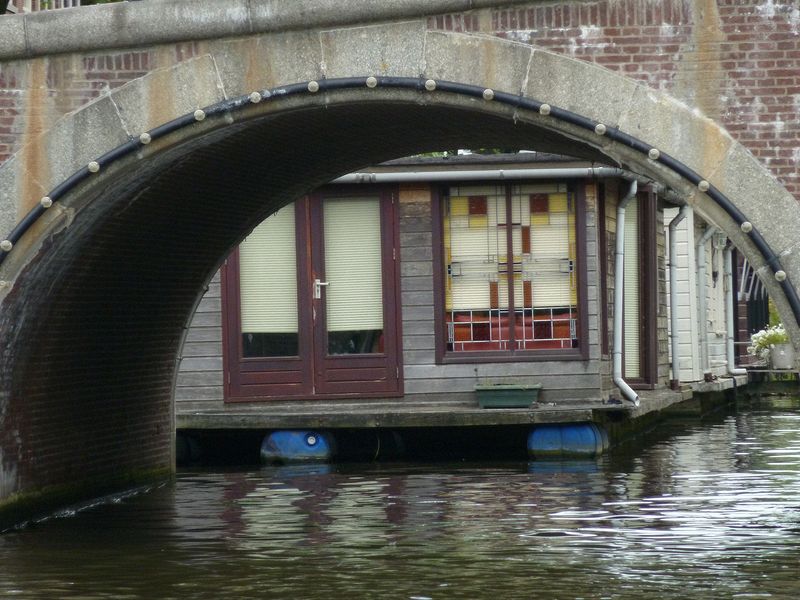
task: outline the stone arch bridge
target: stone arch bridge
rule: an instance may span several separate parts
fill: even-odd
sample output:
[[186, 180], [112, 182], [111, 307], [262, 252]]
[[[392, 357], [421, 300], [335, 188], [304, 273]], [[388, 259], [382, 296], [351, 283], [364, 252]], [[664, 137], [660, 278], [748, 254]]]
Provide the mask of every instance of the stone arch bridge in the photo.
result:
[[[430, 14], [492, 9], [493, 0], [380, 1], [349, 3], [309, 0], [287, 3], [251, 0], [167, 2], [127, 3], [0, 19], [2, 75], [25, 91], [24, 102], [45, 106], [46, 78], [70, 65], [90, 63], [99, 50], [115, 48], [189, 53], [186, 59], [165, 68], [135, 63], [128, 84], [111, 88], [45, 127], [46, 115], [33, 109], [15, 152], [0, 168], [0, 503], [10, 509], [41, 498], [57, 501], [170, 471], [173, 463], [171, 395], [183, 330], [206, 284], [223, 258], [260, 220], [311, 188], [368, 164], [445, 147], [523, 147], [578, 156], [622, 166], [670, 188], [728, 235], [760, 274], [795, 340], [800, 339], [800, 237], [800, 206], [768, 170], [717, 123], [688, 106], [621, 74], [532, 45], [485, 35], [438, 30]], [[66, 95], [48, 101], [70, 102]]]

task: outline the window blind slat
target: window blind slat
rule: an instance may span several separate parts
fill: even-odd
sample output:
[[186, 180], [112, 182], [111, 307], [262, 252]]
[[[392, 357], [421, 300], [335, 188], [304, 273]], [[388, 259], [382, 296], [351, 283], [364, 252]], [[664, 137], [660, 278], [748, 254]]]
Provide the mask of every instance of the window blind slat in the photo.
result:
[[242, 333], [295, 333], [298, 329], [297, 306], [297, 280], [294, 203], [282, 209], [259, 224], [240, 246], [239, 252], [240, 274], [240, 300]]
[[382, 267], [380, 205], [379, 198], [360, 197], [356, 198], [339, 198], [326, 200], [324, 204], [325, 272], [329, 284], [326, 290], [327, 327], [329, 331], [349, 331], [383, 329]]

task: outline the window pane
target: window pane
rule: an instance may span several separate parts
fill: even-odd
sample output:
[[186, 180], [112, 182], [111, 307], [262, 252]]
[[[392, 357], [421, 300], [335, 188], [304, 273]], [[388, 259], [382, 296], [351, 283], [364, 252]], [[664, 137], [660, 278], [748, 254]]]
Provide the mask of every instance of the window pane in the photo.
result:
[[[564, 184], [527, 184], [508, 186], [463, 186], [451, 188], [443, 213], [445, 276], [445, 298], [448, 333], [447, 349], [454, 352], [497, 350], [565, 349], [577, 347], [577, 298], [575, 224], [575, 203]], [[511, 216], [506, 218], [506, 191], [511, 188]], [[513, 255], [507, 257], [509, 236]]]
[[383, 352], [383, 301], [380, 199], [375, 197], [325, 199], [323, 210], [324, 219], [325, 271], [328, 284], [325, 291], [329, 354], [357, 354]]
[[624, 324], [623, 328], [624, 336], [624, 376], [631, 378], [641, 377], [640, 362], [640, 341], [639, 318], [640, 311], [639, 300], [640, 296], [639, 281], [639, 246], [638, 205], [635, 200], [629, 203], [625, 211], [624, 240]]
[[456, 351], [509, 350], [510, 328], [508, 309], [509, 296], [508, 285], [509, 268], [507, 252], [507, 224], [505, 186], [461, 186], [451, 188], [444, 209], [444, 250], [446, 273], [445, 295], [448, 327], [448, 349]]
[[576, 253], [575, 240], [575, 208], [573, 199], [563, 184], [530, 184], [512, 187], [512, 204], [515, 217], [513, 236], [515, 260], [522, 264], [514, 288], [517, 321], [523, 325], [517, 328], [523, 335], [516, 338], [516, 347], [520, 349], [562, 349], [577, 346], [576, 326], [577, 316], [577, 284], [575, 270]]
[[298, 352], [297, 281], [295, 230], [295, 212], [293, 204], [282, 209], [259, 224], [240, 246], [239, 252], [240, 272], [240, 298], [243, 357], [296, 356]]

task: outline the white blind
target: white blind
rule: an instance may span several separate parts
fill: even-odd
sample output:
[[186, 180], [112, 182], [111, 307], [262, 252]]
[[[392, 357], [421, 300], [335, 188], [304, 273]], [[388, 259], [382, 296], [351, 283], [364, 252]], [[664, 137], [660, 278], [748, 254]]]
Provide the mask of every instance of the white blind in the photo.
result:
[[240, 297], [242, 332], [251, 333], [295, 333], [298, 327], [297, 310], [297, 280], [294, 203], [282, 209], [259, 224], [240, 246], [239, 252], [240, 270]]
[[635, 378], [640, 376], [640, 350], [639, 319], [640, 315], [639, 296], [639, 281], [639, 255], [638, 206], [635, 199], [626, 207], [624, 231], [625, 235], [624, 246], [624, 351], [624, 370], [625, 376]]
[[325, 273], [329, 284], [326, 290], [327, 326], [329, 331], [349, 331], [383, 329], [383, 315], [380, 204], [379, 198], [360, 197], [356, 198], [340, 198], [324, 200]]

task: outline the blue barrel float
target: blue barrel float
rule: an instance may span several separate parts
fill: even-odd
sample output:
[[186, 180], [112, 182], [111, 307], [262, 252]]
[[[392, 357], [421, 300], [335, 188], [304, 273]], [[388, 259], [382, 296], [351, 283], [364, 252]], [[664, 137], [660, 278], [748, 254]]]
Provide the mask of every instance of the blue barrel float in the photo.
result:
[[303, 430], [279, 430], [267, 434], [262, 442], [260, 452], [262, 463], [286, 463], [329, 462], [335, 453], [335, 443], [332, 435], [328, 433]]
[[599, 456], [609, 447], [608, 433], [601, 427], [593, 423], [570, 423], [568, 424], [549, 424], [539, 425], [532, 429], [528, 436], [527, 445], [528, 453], [531, 458], [545, 458], [574, 457], [581, 458]]

